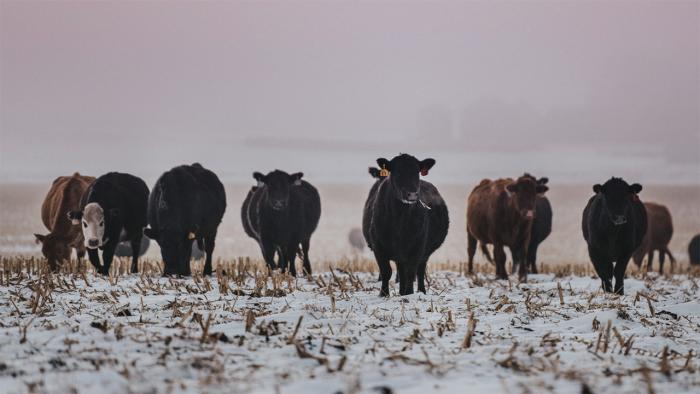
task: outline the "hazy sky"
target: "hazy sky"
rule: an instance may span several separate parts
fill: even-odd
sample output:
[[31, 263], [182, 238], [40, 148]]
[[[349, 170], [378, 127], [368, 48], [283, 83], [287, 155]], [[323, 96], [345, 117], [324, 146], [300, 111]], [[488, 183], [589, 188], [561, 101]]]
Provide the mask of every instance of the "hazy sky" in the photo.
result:
[[378, 156], [391, 156], [401, 151], [437, 158], [434, 172], [439, 179], [456, 182], [487, 176], [512, 176], [528, 169], [560, 180], [603, 180], [613, 174], [634, 177], [636, 181], [700, 183], [700, 1], [628, 2], [349, 2], [75, 2], [18, 2], [0, 1], [0, 180], [46, 180], [77, 170], [94, 176], [112, 170], [128, 171], [152, 180], [161, 172], [177, 164], [200, 161], [227, 179], [248, 179], [252, 170], [288, 169], [319, 179], [364, 180], [366, 167]]

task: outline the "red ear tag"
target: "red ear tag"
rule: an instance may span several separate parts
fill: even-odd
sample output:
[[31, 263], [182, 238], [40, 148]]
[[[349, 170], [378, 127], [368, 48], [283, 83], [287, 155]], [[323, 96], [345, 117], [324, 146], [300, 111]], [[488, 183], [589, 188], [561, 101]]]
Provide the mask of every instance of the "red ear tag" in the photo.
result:
[[426, 169], [421, 169], [420, 174], [423, 176], [427, 176], [428, 174], [428, 170]]

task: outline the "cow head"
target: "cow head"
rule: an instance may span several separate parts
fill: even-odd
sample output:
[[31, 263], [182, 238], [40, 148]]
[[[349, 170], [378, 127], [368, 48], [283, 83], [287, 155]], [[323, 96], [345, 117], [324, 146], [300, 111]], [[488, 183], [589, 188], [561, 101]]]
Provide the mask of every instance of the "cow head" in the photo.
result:
[[427, 175], [429, 170], [434, 166], [435, 160], [431, 158], [425, 159], [421, 161], [410, 155], [406, 154], [402, 154], [395, 157], [390, 161], [384, 158], [377, 159], [377, 163], [381, 169], [389, 170], [389, 174], [388, 178], [392, 187], [395, 192], [395, 198], [406, 204], [414, 204], [420, 200], [420, 175]]
[[535, 204], [537, 195], [545, 193], [549, 188], [543, 184], [539, 184], [534, 178], [527, 173], [516, 180], [506, 185], [506, 191], [508, 196], [513, 202], [516, 208], [523, 218], [530, 220], [535, 219]]
[[524, 173], [523, 177], [527, 177], [533, 180], [534, 181], [539, 185], [546, 185], [548, 182], [548, 178], [546, 177], [539, 178], [539, 179], [532, 175], [528, 173]]
[[71, 249], [67, 244], [65, 240], [52, 233], [46, 234], [48, 235], [35, 234], [36, 242], [42, 244], [42, 254], [48, 261], [50, 267], [56, 267], [57, 264], [70, 260]]
[[177, 267], [173, 272], [179, 272], [179, 270], [188, 265], [191, 257], [193, 240], [196, 232], [184, 230], [178, 226], [176, 226], [159, 229], [149, 228], [144, 228], [144, 235], [151, 239], [155, 240], [159, 245], [163, 261], [166, 267]]
[[267, 190], [267, 202], [272, 209], [278, 211], [284, 210], [288, 206], [289, 200], [290, 188], [301, 186], [302, 182], [303, 173], [299, 172], [291, 175], [283, 171], [276, 170], [264, 175], [258, 172], [253, 173], [253, 177], [257, 180], [259, 186], [266, 186]]
[[602, 195], [604, 210], [613, 224], [617, 226], [622, 225], [626, 223], [630, 214], [632, 207], [632, 202], [638, 200], [637, 194], [642, 190], [642, 186], [637, 183], [630, 185], [621, 178], [613, 177], [602, 185], [598, 184], [593, 186], [593, 191], [597, 194]]
[[69, 219], [74, 223], [81, 225], [84, 238], [85, 246], [90, 249], [96, 249], [103, 246], [108, 240], [104, 238], [106, 223], [115, 218], [119, 215], [119, 210], [115, 207], [106, 213], [99, 203], [93, 202], [86, 205], [82, 211], [73, 211], [68, 214]]

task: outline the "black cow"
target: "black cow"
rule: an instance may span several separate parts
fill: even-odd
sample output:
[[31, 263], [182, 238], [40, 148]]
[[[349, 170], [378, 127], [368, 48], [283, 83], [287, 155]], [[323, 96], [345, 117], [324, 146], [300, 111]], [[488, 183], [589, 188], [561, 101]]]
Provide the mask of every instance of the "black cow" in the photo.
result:
[[436, 162], [432, 159], [418, 160], [414, 157], [406, 154], [401, 154], [390, 161], [382, 158], [377, 159], [380, 168], [389, 172], [388, 176], [374, 185], [370, 191], [363, 216], [363, 227], [366, 231], [367, 243], [373, 251], [379, 267], [382, 282], [380, 296], [389, 296], [388, 284], [392, 273], [390, 260], [394, 261], [397, 266], [401, 295], [413, 294], [413, 280], [418, 277], [418, 291], [425, 292], [425, 272], [428, 258], [443, 242], [447, 234], [449, 223], [448, 211], [444, 201], [435, 187], [431, 183], [420, 180], [420, 175], [426, 176], [429, 170]]
[[164, 173], [157, 181], [150, 196], [148, 206], [148, 220], [150, 227], [143, 231], [148, 237], [157, 241], [161, 249], [161, 254], [164, 261], [164, 275], [191, 275], [190, 262], [193, 240], [197, 242], [198, 247], [206, 253], [206, 258], [203, 271], [203, 275], [212, 275], [212, 259], [218, 227], [226, 209], [226, 195], [223, 185], [215, 174], [198, 163], [193, 164], [178, 166]]
[[[81, 224], [90, 261], [101, 274], [108, 275], [117, 244], [121, 241], [129, 240], [132, 250], [132, 259], [131, 272], [135, 274], [138, 270], [137, 264], [143, 230], [147, 222], [147, 205], [149, 193], [149, 189], [143, 180], [133, 175], [115, 172], [110, 172], [96, 179], [85, 192], [81, 201], [81, 210], [70, 212], [69, 217], [77, 224]], [[103, 250], [101, 266], [98, 252], [98, 248]]]
[[689, 244], [688, 248], [689, 260], [692, 265], [700, 265], [700, 234], [694, 236]]
[[[537, 195], [535, 203], [535, 210], [536, 214], [532, 224], [530, 239], [526, 261], [529, 267], [531, 273], [537, 274], [537, 267], [536, 263], [537, 257], [537, 251], [539, 244], [545, 240], [550, 235], [552, 228], [552, 218], [553, 214], [551, 205], [547, 197], [542, 193]], [[546, 185], [549, 179], [545, 177], [538, 179], [526, 172], [524, 176], [529, 177], [537, 182], [538, 185]], [[514, 263], [513, 272], [517, 271]]]
[[642, 186], [637, 183], [630, 185], [622, 179], [613, 177], [603, 185], [597, 184], [593, 186], [593, 190], [596, 194], [590, 198], [582, 216], [582, 229], [584, 238], [587, 242], [589, 255], [597, 273], [601, 280], [604, 291], [612, 292], [612, 279], [614, 271], [615, 283], [614, 291], [618, 294], [624, 294], [624, 275], [629, 260], [635, 251], [641, 244], [647, 229], [647, 217], [645, 207], [636, 195], [642, 190]]
[[[295, 256], [299, 253], [301, 244], [301, 254], [303, 258], [303, 269], [306, 274], [311, 274], [309, 255], [310, 239], [318, 224], [321, 212], [320, 196], [315, 187], [302, 179], [303, 173], [289, 174], [283, 171], [276, 170], [264, 175], [258, 172], [252, 173], [259, 185], [250, 190], [241, 208], [241, 215], [244, 228], [247, 234], [258, 242], [265, 260], [270, 269], [280, 268], [284, 272], [289, 268], [290, 274], [296, 276]], [[278, 257], [277, 264], [274, 258], [276, 252]]]

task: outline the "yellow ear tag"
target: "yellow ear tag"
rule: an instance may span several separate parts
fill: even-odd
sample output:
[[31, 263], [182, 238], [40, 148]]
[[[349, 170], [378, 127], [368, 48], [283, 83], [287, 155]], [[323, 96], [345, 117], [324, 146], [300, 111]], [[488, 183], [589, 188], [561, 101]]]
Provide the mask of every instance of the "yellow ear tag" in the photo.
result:
[[192, 232], [191, 231], [188, 235], [188, 239], [190, 240], [194, 240], [196, 237], [194, 233]]
[[389, 176], [390, 172], [383, 166], [382, 167], [379, 174], [381, 178], [382, 177], [386, 177]]

